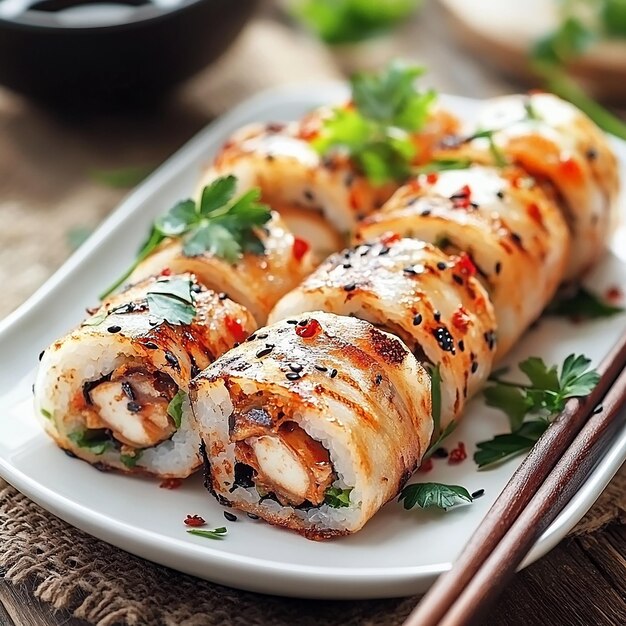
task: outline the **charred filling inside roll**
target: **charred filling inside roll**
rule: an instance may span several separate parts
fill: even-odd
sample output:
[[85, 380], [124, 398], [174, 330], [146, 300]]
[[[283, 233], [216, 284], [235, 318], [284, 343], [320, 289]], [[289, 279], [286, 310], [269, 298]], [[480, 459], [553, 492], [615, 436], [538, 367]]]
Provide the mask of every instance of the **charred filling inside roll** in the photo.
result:
[[136, 450], [155, 446], [171, 437], [177, 429], [174, 419], [168, 412], [168, 407], [178, 391], [178, 387], [169, 375], [155, 370], [148, 369], [145, 364], [130, 360], [120, 365], [112, 371], [96, 380], [85, 382], [80, 390], [76, 391], [72, 400], [72, 409], [83, 420], [84, 428], [82, 439], [103, 440], [109, 439], [112, 443], [119, 442], [122, 454], [133, 455]]
[[230, 393], [234, 408], [230, 418], [230, 439], [235, 445], [235, 487], [255, 487], [261, 497], [273, 496], [281, 505], [297, 507], [319, 506], [324, 503], [327, 490], [337, 478], [328, 450], [318, 441], [312, 437], [295, 421], [288, 405], [280, 397], [259, 392], [253, 396], [246, 396], [237, 385], [233, 384]]

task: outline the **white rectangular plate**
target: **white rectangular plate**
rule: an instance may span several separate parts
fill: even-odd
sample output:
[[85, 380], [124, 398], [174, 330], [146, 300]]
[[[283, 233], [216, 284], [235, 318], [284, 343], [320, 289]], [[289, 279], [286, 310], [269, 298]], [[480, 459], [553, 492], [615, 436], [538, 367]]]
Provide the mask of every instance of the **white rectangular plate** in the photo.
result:
[[[463, 440], [471, 458], [455, 467], [436, 459], [434, 471], [417, 479], [461, 484], [471, 491], [485, 489], [484, 498], [447, 512], [405, 511], [396, 501], [389, 504], [357, 535], [325, 543], [311, 542], [295, 534], [240, 515], [237, 523], [225, 522], [222, 508], [204, 489], [198, 475], [176, 490], [160, 489], [156, 482], [99, 472], [85, 463], [67, 457], [44, 435], [34, 417], [31, 402], [31, 386], [39, 352], [81, 320], [86, 306], [96, 303], [96, 294], [128, 265], [154, 217], [193, 191], [200, 168], [233, 130], [247, 122], [294, 119], [315, 106], [344, 98], [344, 86], [327, 85], [312, 89], [284, 89], [257, 96], [199, 134], [132, 193], [89, 240], [26, 304], [0, 325], [0, 473], [8, 481], [46, 509], [92, 535], [142, 557], [209, 580], [239, 588], [282, 595], [325, 598], [364, 598], [400, 596], [424, 591], [441, 572], [446, 572], [519, 463], [518, 458], [489, 471], [478, 472], [471, 459], [476, 443], [508, 429], [504, 415], [486, 407], [479, 398], [473, 400], [449, 446]], [[523, 340], [507, 361], [514, 363], [529, 355], [540, 355], [549, 363], [559, 363], [569, 352], [585, 353], [597, 363], [626, 329], [626, 315], [575, 325], [565, 320], [544, 319]], [[626, 458], [626, 427], [620, 431], [580, 491], [542, 537], [525, 563], [530, 563], [551, 549], [587, 511]], [[587, 280], [599, 294], [614, 285], [626, 293], [626, 268], [616, 254], [626, 249], [624, 236]], [[183, 520], [187, 514], [200, 514], [213, 526], [228, 525], [229, 533], [223, 541], [213, 541], [186, 534]], [[461, 116], [471, 115], [478, 102], [448, 97], [443, 103]], [[622, 165], [622, 177], [626, 179], [626, 144], [615, 142]]]

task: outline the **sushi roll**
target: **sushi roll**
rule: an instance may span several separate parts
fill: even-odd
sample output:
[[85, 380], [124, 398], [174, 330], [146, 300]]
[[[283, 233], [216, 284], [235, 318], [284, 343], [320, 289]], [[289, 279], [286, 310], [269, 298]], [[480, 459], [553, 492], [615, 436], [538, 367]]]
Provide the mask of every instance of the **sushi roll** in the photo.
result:
[[525, 170], [528, 176], [519, 180], [520, 185], [532, 185], [534, 181], [545, 186], [560, 207], [572, 233], [572, 252], [563, 278], [567, 280], [576, 279], [590, 268], [604, 252], [614, 214], [614, 209], [619, 189], [617, 160], [606, 136], [586, 115], [573, 105], [551, 94], [540, 93], [529, 95], [513, 95], [489, 100], [480, 110], [475, 125], [465, 138], [448, 142], [450, 150], [444, 150], [443, 155], [449, 158], [469, 158], [473, 163], [494, 164], [513, 163]]
[[524, 331], [536, 320], [555, 294], [570, 261], [570, 235], [564, 217], [556, 204], [535, 180], [520, 185], [520, 180], [526, 180], [525, 172], [515, 167], [500, 169], [483, 166], [474, 166], [464, 170], [444, 171], [436, 175], [422, 176], [399, 190], [380, 212], [363, 221], [356, 232], [355, 242], [368, 241], [389, 231], [435, 244], [448, 253], [466, 253], [476, 269], [476, 276], [488, 291], [496, 316], [499, 358], [508, 352]]
[[187, 394], [190, 380], [214, 360], [256, 329], [254, 318], [244, 307], [205, 288], [191, 275], [147, 279], [109, 298], [76, 329], [53, 344], [43, 353], [34, 388], [36, 413], [40, 416], [46, 431], [62, 449], [102, 469], [112, 468], [126, 472], [148, 474], [164, 478], [183, 478], [198, 468], [200, 461], [198, 453], [199, 439], [193, 428]]
[[439, 367], [442, 383], [441, 424], [444, 428], [461, 413], [466, 399], [481, 387], [490, 372], [496, 348], [495, 317], [488, 295], [476, 278], [474, 266], [466, 255], [449, 256], [431, 245], [411, 239], [403, 239], [396, 235], [390, 235], [332, 256], [298, 287], [278, 302], [270, 317], [270, 322], [315, 310], [359, 317], [399, 337], [422, 364]]
[[417, 466], [429, 443], [433, 428], [431, 409], [431, 382], [429, 374], [400, 340], [363, 320], [316, 311], [265, 327], [205, 369], [192, 383], [190, 394], [192, 408], [202, 440], [207, 485], [221, 503], [243, 510], [312, 539], [324, 539], [356, 532], [389, 500], [395, 496]]

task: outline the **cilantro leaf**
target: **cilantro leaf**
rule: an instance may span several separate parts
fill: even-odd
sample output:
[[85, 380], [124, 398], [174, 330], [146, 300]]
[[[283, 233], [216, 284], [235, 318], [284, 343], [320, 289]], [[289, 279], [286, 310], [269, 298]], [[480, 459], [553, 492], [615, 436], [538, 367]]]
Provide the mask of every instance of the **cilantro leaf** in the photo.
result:
[[326, 489], [324, 500], [325, 503], [334, 508], [341, 508], [350, 506], [350, 493], [352, 492], [352, 488], [341, 489], [336, 487], [331, 486]]
[[172, 419], [177, 429], [180, 428], [182, 421], [182, 405], [187, 395], [183, 390], [179, 390], [169, 403], [167, 409], [167, 413]]
[[211, 530], [205, 530], [195, 529], [187, 530], [187, 533], [196, 536], [212, 539], [223, 539], [227, 532], [226, 527], [221, 527]]
[[198, 202], [189, 199], [179, 202], [164, 215], [155, 220], [147, 239], [140, 249], [136, 259], [127, 271], [110, 287], [100, 295], [101, 300], [123, 284], [141, 262], [151, 255], [162, 242], [168, 238], [176, 237], [182, 240], [184, 253], [190, 257], [208, 252], [224, 259], [231, 263], [235, 263], [244, 251], [261, 255], [265, 248], [254, 229], [266, 223], [271, 217], [270, 209], [259, 202], [261, 192], [255, 187], [235, 199], [237, 180], [234, 176], [225, 176], [217, 179], [205, 187]]
[[622, 313], [624, 309], [610, 304], [601, 300], [598, 296], [585, 288], [581, 286], [575, 293], [565, 298], [557, 298], [550, 303], [544, 313], [548, 315], [563, 316], [578, 318], [593, 319], [607, 317]]
[[80, 431], [76, 431], [68, 434], [68, 438], [81, 448], [87, 449], [94, 454], [99, 456], [112, 447], [113, 445], [110, 439], [104, 434], [102, 430], [96, 429], [85, 429]]
[[175, 325], [182, 324], [190, 324], [195, 317], [196, 309], [191, 289], [193, 282], [189, 279], [175, 276], [171, 278], [157, 280], [149, 289], [146, 296], [150, 314], [155, 317]]
[[434, 507], [445, 510], [463, 502], [467, 502], [471, 503], [473, 500], [470, 494], [465, 488], [461, 486], [438, 483], [426, 482], [428, 483], [416, 483], [405, 486], [400, 493], [398, 500], [403, 501], [403, 505], [406, 510], [412, 509], [416, 506], [424, 509]]
[[426, 122], [437, 95], [432, 90], [421, 92], [416, 89], [415, 79], [424, 73], [422, 68], [395, 61], [379, 74], [359, 73], [351, 78], [353, 108], [336, 108], [328, 118], [324, 120], [319, 136], [311, 144], [323, 156], [333, 150], [345, 151], [366, 176], [375, 184], [382, 184], [394, 180], [398, 181], [406, 179], [411, 173], [410, 165], [418, 153], [410, 135], [420, 130]]

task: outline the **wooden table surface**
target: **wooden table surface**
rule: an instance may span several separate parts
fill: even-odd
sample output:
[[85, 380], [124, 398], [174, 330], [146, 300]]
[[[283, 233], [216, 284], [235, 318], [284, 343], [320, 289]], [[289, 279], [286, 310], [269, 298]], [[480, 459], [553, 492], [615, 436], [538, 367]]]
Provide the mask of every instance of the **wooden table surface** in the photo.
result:
[[[539, 561], [518, 574], [483, 623], [490, 625], [542, 625], [555, 624], [588, 626], [626, 624], [626, 526], [615, 523], [594, 534], [567, 539]], [[443, 91], [477, 97], [485, 97], [522, 89], [471, 56], [452, 40], [447, 21], [440, 8], [431, 2], [420, 17], [406, 26], [394, 44], [395, 51], [422, 60], [429, 69], [432, 84]], [[35, 598], [30, 587], [9, 584], [0, 578], [0, 625], [5, 626], [76, 626], [86, 623], [72, 617], [64, 611], [55, 611]], [[191, 135], [205, 122], [201, 115], [194, 124], [182, 117], [185, 113], [182, 109], [178, 112], [182, 131], [172, 133], [172, 151], [186, 134]], [[176, 114], [169, 108], [167, 124], [176, 123]], [[152, 130], [159, 128], [163, 122], [157, 115], [152, 121]], [[37, 138], [31, 136], [31, 149], [35, 149]]]

